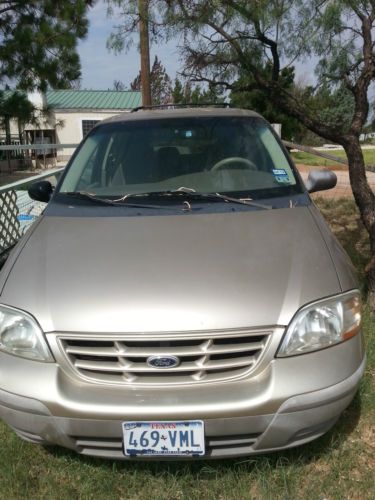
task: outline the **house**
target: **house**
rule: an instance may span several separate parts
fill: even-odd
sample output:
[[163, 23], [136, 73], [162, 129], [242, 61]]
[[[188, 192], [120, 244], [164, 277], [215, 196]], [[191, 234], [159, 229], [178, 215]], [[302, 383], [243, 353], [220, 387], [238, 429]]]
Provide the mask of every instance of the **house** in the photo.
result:
[[[78, 144], [98, 122], [116, 115], [122, 112], [128, 112], [132, 109], [141, 105], [141, 93], [132, 91], [90, 90], [48, 90], [45, 95], [35, 94], [28, 96], [37, 107], [45, 107], [52, 110], [51, 117], [46, 123], [50, 125], [49, 128], [38, 130], [27, 127], [27, 131], [31, 135], [29, 143], [41, 142], [48, 142], [59, 144]], [[68, 159], [75, 149], [58, 150], [58, 156], [62, 159]], [[39, 102], [41, 97], [43, 101]]]
[[[30, 123], [25, 125], [21, 134], [16, 119], [10, 122], [11, 144], [17, 145], [21, 142], [28, 144], [78, 144], [97, 122], [116, 115], [122, 112], [128, 112], [141, 105], [141, 93], [136, 91], [86, 90], [49, 90], [43, 94], [36, 92], [28, 94], [28, 98], [38, 110], [47, 109], [48, 113], [39, 113], [36, 123]], [[47, 156], [57, 156], [58, 160], [66, 161], [74, 153], [74, 148], [66, 148], [55, 151], [50, 150], [46, 151]], [[5, 144], [5, 131], [0, 129], [0, 143]], [[12, 158], [18, 158], [19, 154], [13, 153]]]

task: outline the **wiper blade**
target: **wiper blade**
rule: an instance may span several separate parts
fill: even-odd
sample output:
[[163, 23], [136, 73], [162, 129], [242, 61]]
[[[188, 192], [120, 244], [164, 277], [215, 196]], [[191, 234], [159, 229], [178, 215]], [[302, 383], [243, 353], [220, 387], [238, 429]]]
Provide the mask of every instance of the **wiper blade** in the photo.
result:
[[262, 203], [258, 203], [254, 201], [249, 198], [234, 198], [225, 194], [217, 193], [202, 193], [198, 191], [193, 191], [193, 192], [185, 190], [186, 188], [176, 190], [180, 193], [183, 193], [193, 197], [216, 199], [217, 200], [222, 200], [228, 203], [238, 203], [241, 205], [250, 205], [251, 207], [260, 208], [264, 210], [272, 210], [273, 207], [269, 205], [265, 205]]
[[74, 191], [70, 192], [62, 192], [62, 194], [84, 200], [88, 200], [94, 203], [107, 205], [114, 206], [124, 206], [137, 208], [158, 209], [165, 209], [170, 210], [170, 207], [166, 206], [153, 205], [127, 202], [124, 200], [118, 201], [120, 200], [114, 200], [103, 198], [98, 197], [94, 194], [88, 192], [82, 191]]
[[92, 194], [88, 192], [80, 191], [73, 191], [69, 192], [62, 192], [61, 194], [68, 196], [73, 197], [80, 199], [93, 201], [94, 202], [98, 204], [112, 205], [116, 205], [110, 200], [106, 199], [97, 197], [95, 194]]
[[257, 208], [270, 210], [274, 208], [271, 206], [255, 202], [249, 198], [244, 199], [228, 196], [220, 193], [208, 192], [208, 193], [196, 191], [195, 189], [181, 186], [179, 189], [161, 191], [138, 193], [128, 193], [113, 202], [121, 202], [125, 201], [129, 198], [138, 197], [153, 197], [164, 196], [166, 197], [181, 196], [185, 195], [191, 198], [200, 199], [212, 199], [217, 201], [221, 201], [251, 206]]

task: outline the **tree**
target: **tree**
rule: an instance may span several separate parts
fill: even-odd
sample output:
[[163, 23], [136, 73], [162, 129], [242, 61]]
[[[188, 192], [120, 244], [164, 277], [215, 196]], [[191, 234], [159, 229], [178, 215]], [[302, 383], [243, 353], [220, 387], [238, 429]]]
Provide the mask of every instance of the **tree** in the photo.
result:
[[[167, 73], [165, 68], [156, 55], [155, 57], [150, 74], [151, 84], [151, 89], [152, 105], [159, 105], [166, 104], [171, 102], [172, 90], [172, 83], [171, 79]], [[140, 71], [136, 78], [131, 82], [130, 86], [131, 90], [136, 91], [141, 90], [141, 76]]]
[[209, 104], [220, 103], [224, 101], [219, 88], [211, 86], [208, 86], [208, 88], [203, 88], [202, 86], [196, 85], [193, 86], [189, 80], [183, 85], [180, 80], [176, 77], [174, 87], [171, 94], [173, 103], [176, 104]]
[[[7, 90], [6, 92], [0, 90], [0, 128], [5, 129], [5, 143], [10, 146], [11, 142], [11, 121], [16, 120], [18, 128], [19, 141], [22, 145], [23, 141], [23, 134], [26, 123], [35, 122], [37, 110], [24, 93], [16, 91], [11, 91]], [[11, 171], [10, 152], [6, 150], [5, 157], [7, 158], [9, 171]]]
[[113, 90], [118, 91], [124, 91], [126, 90], [126, 86], [125, 85], [122, 81], [118, 80], [114, 80], [113, 85]]
[[[103, 0], [107, 5], [107, 16], [116, 20], [113, 30], [107, 41], [107, 48], [118, 54], [129, 49], [133, 45], [134, 41], [131, 35], [136, 34], [137, 45], [139, 46], [139, 29], [140, 23], [139, 0]], [[163, 13], [168, 2], [157, 0], [147, 0], [148, 11], [147, 16], [150, 42], [157, 43], [163, 39], [166, 33], [167, 25], [163, 20]]]
[[174, 86], [172, 90], [172, 99], [173, 103], [178, 104], [186, 102], [185, 99], [185, 89], [181, 82], [177, 77], [175, 80]]
[[[262, 89], [254, 88], [253, 90], [237, 92], [233, 90], [230, 94], [231, 104], [236, 107], [254, 110], [258, 112], [263, 116], [271, 123], [282, 123], [282, 134], [284, 139], [299, 141], [305, 128], [300, 124], [298, 120], [285, 113], [276, 103], [270, 101], [266, 92]], [[280, 78], [284, 87], [290, 91], [295, 91], [296, 87], [294, 81], [294, 68], [285, 68], [281, 73]], [[239, 74], [239, 78], [236, 83], [237, 87], [250, 86], [255, 82], [251, 74], [250, 76], [247, 71], [240, 70]], [[271, 65], [267, 64], [265, 70], [271, 71]]]
[[[10, 126], [11, 120], [15, 120], [17, 124], [19, 140], [22, 145], [23, 141], [25, 128], [26, 124], [31, 124], [37, 127], [41, 127], [51, 119], [53, 112], [52, 108], [47, 105], [45, 107], [41, 108], [36, 107], [28, 98], [26, 94], [17, 90], [8, 90], [4, 92], [0, 90], [0, 128], [4, 128], [6, 135], [6, 144], [11, 144]], [[56, 127], [61, 126], [61, 121], [56, 123]]]
[[141, 73], [140, 70], [138, 74], [135, 78], [130, 84], [130, 87], [132, 91], [140, 91], [141, 89]]
[[52, 88], [69, 88], [69, 84], [80, 78], [80, 64], [77, 52], [77, 41], [85, 37], [88, 29], [87, 10], [96, 0], [27, 0], [13, 1], [8, 0], [0, 2], [0, 84], [12, 83], [23, 89], [39, 88], [45, 90], [49, 84]]
[[[370, 240], [371, 258], [366, 268], [368, 289], [368, 300], [375, 313], [375, 195], [367, 182], [365, 165], [359, 138], [369, 116], [369, 88], [375, 77], [374, 31], [375, 25], [375, 2], [371, 0], [246, 0], [150, 0], [150, 25], [153, 38], [179, 33], [183, 44], [184, 76], [190, 80], [220, 86], [230, 92], [241, 92], [262, 91], [264, 97], [286, 114], [297, 120], [308, 129], [328, 141], [342, 145], [348, 157], [350, 181], [354, 197]], [[307, 61], [311, 62], [311, 72], [315, 73], [316, 82], [312, 88], [299, 92], [285, 87], [282, 76], [283, 70]], [[123, 24], [118, 26], [114, 36], [119, 48], [128, 43], [137, 25], [137, 12], [133, 0], [116, 0], [127, 15]], [[341, 121], [335, 111], [340, 90], [350, 104], [346, 118]], [[331, 97], [327, 108], [322, 109], [317, 106], [322, 93], [326, 89]], [[247, 74], [247, 80], [240, 80], [241, 73]]]
[[32, 103], [28, 99], [26, 95], [17, 91], [8, 91], [6, 92], [0, 91], [0, 126], [5, 130], [6, 138], [6, 144], [11, 144], [10, 127], [10, 123], [13, 118], [17, 121], [19, 137], [21, 144], [24, 127], [27, 123], [34, 121], [36, 109]]
[[[375, 20], [375, 3], [371, 0], [255, 0], [251, 2], [244, 0], [217, 0], [210, 2], [203, 0], [161, 0], [152, 6], [174, 30], [182, 33], [185, 73], [191, 80], [219, 85], [232, 92], [247, 92], [260, 89], [266, 98], [286, 114], [296, 119], [308, 129], [329, 141], [342, 145], [348, 157], [350, 180], [354, 197], [364, 224], [369, 235], [372, 256], [366, 268], [369, 302], [375, 312], [375, 196], [367, 182], [365, 166], [359, 137], [369, 115], [369, 87], [375, 76], [374, 34]], [[282, 71], [308, 59], [315, 73], [316, 85], [308, 92], [295, 92], [283, 86]], [[343, 89], [351, 104], [349, 119], [341, 122], [332, 113], [332, 106], [324, 110], [317, 108], [315, 96], [323, 89], [328, 89], [331, 96]], [[239, 74], [245, 71], [250, 81], [239, 81]], [[270, 71], [265, 71], [268, 65], [272, 65]]]
[[167, 73], [165, 68], [160, 61], [156, 55], [152, 66], [150, 78], [151, 78], [151, 86], [152, 102], [157, 105], [170, 103], [171, 99], [172, 83], [171, 79]]

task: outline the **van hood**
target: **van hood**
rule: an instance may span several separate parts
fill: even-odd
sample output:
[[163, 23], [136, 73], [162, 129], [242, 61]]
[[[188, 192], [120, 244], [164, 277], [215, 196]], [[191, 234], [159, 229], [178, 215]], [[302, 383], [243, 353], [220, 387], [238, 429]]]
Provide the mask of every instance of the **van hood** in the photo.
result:
[[179, 215], [124, 217], [65, 217], [43, 216], [32, 232], [7, 277], [2, 274], [3, 287], [1, 302], [29, 312], [36, 318], [45, 332], [145, 332], [207, 330], [287, 325], [297, 310], [304, 304], [341, 291], [334, 265], [320, 231], [307, 206], [272, 210], [207, 214], [190, 213]]

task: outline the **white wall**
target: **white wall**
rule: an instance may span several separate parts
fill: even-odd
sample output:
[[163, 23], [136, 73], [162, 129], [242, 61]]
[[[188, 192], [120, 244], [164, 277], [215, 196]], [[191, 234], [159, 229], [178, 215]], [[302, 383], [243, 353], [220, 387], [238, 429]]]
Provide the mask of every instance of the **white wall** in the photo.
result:
[[[117, 115], [123, 112], [129, 112], [129, 110], [117, 111], [86, 110], [78, 111], [65, 111], [55, 110], [55, 112], [52, 116], [49, 124], [43, 123], [43, 119], [38, 127], [30, 125], [25, 126], [27, 130], [36, 130], [45, 128], [52, 129], [56, 123], [56, 142], [62, 144], [79, 144], [83, 138], [82, 129], [82, 120], [96, 120], [100, 121]], [[70, 158], [74, 151], [73, 148], [58, 150], [57, 155], [65, 160]], [[17, 122], [15, 120], [11, 120], [11, 134], [14, 135], [18, 134]], [[0, 135], [5, 135], [5, 130], [0, 130]], [[63, 126], [58, 126], [59, 122], [63, 122]], [[34, 104], [41, 104], [40, 102]]]
[[[64, 111], [56, 110], [55, 114], [56, 120], [56, 125], [61, 119], [64, 123], [63, 127], [57, 126], [56, 129], [57, 142], [61, 144], [79, 144], [83, 138], [82, 131], [82, 120], [97, 120], [101, 121], [107, 118], [118, 115], [119, 111], [108, 111], [92, 110], [76, 112], [77, 111]], [[71, 156], [75, 149], [58, 150], [58, 156]]]

